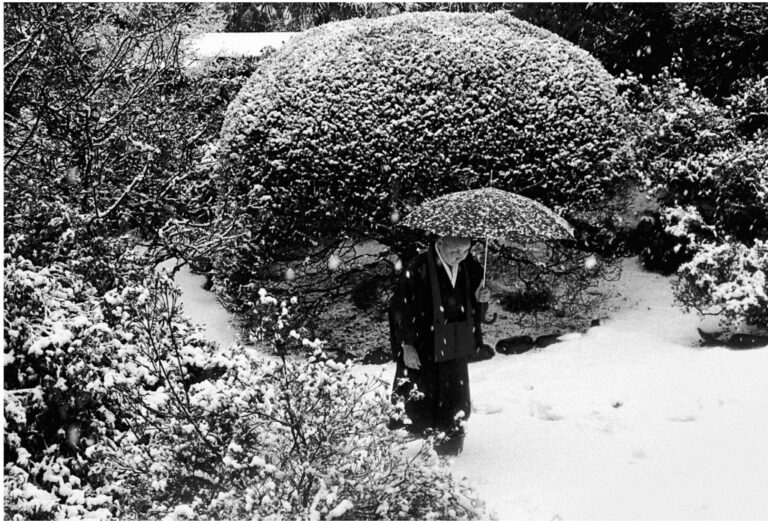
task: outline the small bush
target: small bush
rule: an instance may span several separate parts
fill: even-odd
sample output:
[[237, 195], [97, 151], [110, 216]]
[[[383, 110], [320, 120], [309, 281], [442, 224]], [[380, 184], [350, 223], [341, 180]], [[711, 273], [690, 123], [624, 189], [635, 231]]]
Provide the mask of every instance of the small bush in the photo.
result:
[[687, 309], [695, 309], [702, 313], [723, 315], [722, 323], [729, 328], [734, 329], [743, 324], [768, 328], [768, 242], [757, 240], [751, 248], [737, 242], [726, 242], [719, 245], [712, 243], [704, 244], [691, 261], [681, 266], [679, 272], [680, 277], [675, 287], [676, 298]]
[[[482, 514], [482, 506], [465, 484], [454, 482], [448, 468], [438, 462], [430, 440], [412, 450], [405, 447], [402, 432], [389, 431], [384, 422], [399, 414], [390, 404], [387, 385], [375, 379], [355, 377], [349, 366], [326, 360], [321, 354], [301, 363], [265, 358], [247, 347], [218, 351], [181, 317], [177, 290], [165, 275], [149, 274], [141, 284], [127, 284], [98, 298], [95, 289], [61, 262], [42, 269], [19, 257], [5, 257], [5, 387], [4, 391], [5, 513], [8, 518], [137, 517], [142, 519], [177, 518], [190, 513], [208, 519], [232, 519], [256, 514], [300, 518], [328, 517], [334, 512], [338, 518], [471, 518]], [[317, 350], [320, 341], [310, 342], [291, 329], [289, 302], [280, 302], [263, 292], [255, 308], [263, 310], [261, 335], [279, 347], [283, 356], [300, 345]]]
[[666, 208], [661, 211], [647, 212], [639, 219], [635, 228], [628, 232], [624, 238], [627, 249], [638, 255], [645, 269], [668, 275], [674, 274], [681, 264], [690, 260], [696, 252], [699, 243], [703, 240], [714, 241], [718, 235], [714, 228], [706, 224], [694, 206], [690, 206], [684, 209], [679, 207]]
[[146, 517], [187, 514], [209, 519], [274, 516], [301, 519], [339, 518], [350, 519], [473, 518], [483, 513], [482, 506], [464, 484], [453, 481], [448, 468], [438, 463], [430, 439], [416, 451], [406, 449], [403, 431], [389, 431], [385, 422], [396, 412], [388, 401], [388, 385], [373, 378], [354, 376], [350, 366], [325, 359], [318, 340], [309, 341], [290, 328], [290, 303], [278, 301], [263, 291], [254, 309], [262, 313], [262, 336], [283, 346], [283, 356], [299, 345], [315, 348], [314, 356], [300, 362], [265, 358], [254, 350], [236, 346], [206, 358], [205, 367], [220, 369], [220, 375], [183, 388], [169, 383], [151, 396], [155, 418], [165, 418], [161, 428], [147, 429], [148, 443], [140, 445], [130, 438], [107, 456], [117, 461], [139, 462], [123, 469], [120, 476], [133, 493], [125, 498], [128, 509]]

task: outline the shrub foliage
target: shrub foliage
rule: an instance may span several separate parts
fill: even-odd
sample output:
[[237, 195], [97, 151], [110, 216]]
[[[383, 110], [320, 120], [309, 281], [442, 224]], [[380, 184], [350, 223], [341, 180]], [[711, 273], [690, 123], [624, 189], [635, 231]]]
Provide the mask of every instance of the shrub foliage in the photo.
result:
[[216, 25], [218, 17], [211, 6], [184, 4], [15, 3], [5, 5], [4, 180], [4, 224], [6, 247], [39, 265], [58, 260], [89, 257], [103, 264], [93, 271], [86, 263], [73, 267], [104, 291], [114, 286], [121, 254], [126, 248], [111, 249], [104, 242], [130, 230], [137, 236], [163, 241], [165, 237], [157, 232], [169, 221], [208, 221], [211, 194], [209, 172], [204, 161], [206, 146], [220, 130], [223, 111], [252, 69], [252, 60], [196, 60], [188, 46], [189, 35]]
[[404, 231], [393, 228], [400, 216], [427, 197], [458, 190], [486, 186], [493, 175], [495, 186], [527, 195], [567, 214], [602, 207], [629, 175], [620, 148], [625, 142], [625, 106], [617, 95], [612, 77], [589, 55], [558, 37], [505, 14], [457, 14], [432, 12], [328, 24], [301, 34], [263, 62], [228, 110], [220, 143], [220, 204], [223, 214], [235, 216], [247, 239], [219, 253], [219, 275], [239, 285], [247, 281], [259, 263], [305, 255], [332, 238], [375, 239], [388, 246], [396, 246]]
[[743, 242], [768, 235], [767, 178], [768, 152], [762, 126], [757, 115], [760, 110], [758, 95], [765, 81], [747, 83], [743, 91], [731, 99], [731, 109], [718, 107], [702, 96], [692, 91], [681, 81], [665, 72], [651, 88], [645, 88], [638, 102], [643, 114], [643, 126], [637, 148], [647, 184], [666, 207], [694, 205], [707, 222]]
[[4, 477], [5, 514], [12, 519], [137, 517], [143, 519], [195, 517], [214, 520], [274, 515], [300, 519], [339, 518], [472, 518], [482, 514], [483, 506], [464, 483], [454, 481], [448, 468], [437, 460], [431, 440], [413, 447], [405, 445], [402, 432], [387, 430], [386, 420], [399, 414], [386, 397], [388, 386], [376, 379], [355, 376], [350, 366], [324, 360], [319, 341], [311, 342], [288, 328], [292, 320], [290, 306], [264, 293], [256, 306], [264, 336], [283, 349], [303, 344], [315, 349], [315, 357], [296, 363], [262, 355], [251, 349], [236, 347], [223, 351], [208, 343], [181, 315], [177, 290], [165, 275], [150, 274], [140, 283], [129, 283], [98, 298], [95, 289], [61, 262], [42, 269], [21, 257], [5, 258]]
[[681, 279], [676, 286], [677, 299], [685, 307], [722, 315], [727, 326], [732, 328], [742, 324], [763, 326], [765, 284], [762, 245], [768, 237], [768, 145], [764, 115], [766, 78], [742, 82], [740, 91], [728, 99], [728, 106], [719, 107], [691, 89], [665, 70], [651, 88], [641, 87], [636, 104], [642, 116], [637, 119], [641, 123], [637, 149], [647, 185], [661, 203], [662, 211], [656, 217], [653, 236], [655, 240], [641, 253], [646, 263], [671, 272], [679, 267]]
[[676, 285], [676, 295], [681, 304], [688, 309], [695, 309], [704, 314], [721, 314], [723, 324], [732, 330], [742, 325], [755, 326], [768, 330], [768, 243], [757, 240], [750, 248], [739, 242], [725, 242], [721, 244], [707, 243], [703, 245], [690, 262], [682, 265], [679, 271], [680, 278]]

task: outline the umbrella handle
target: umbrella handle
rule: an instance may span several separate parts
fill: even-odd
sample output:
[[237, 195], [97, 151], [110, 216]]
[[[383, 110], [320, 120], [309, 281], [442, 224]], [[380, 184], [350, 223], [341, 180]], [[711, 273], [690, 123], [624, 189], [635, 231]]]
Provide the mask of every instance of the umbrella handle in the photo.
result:
[[[487, 260], [488, 240], [488, 236], [486, 236], [485, 244], [484, 257], [484, 268], [483, 281], [482, 286], [485, 287], [486, 285]], [[498, 319], [498, 314], [494, 313], [492, 319], [487, 319], [484, 315], [482, 318], [482, 323], [487, 324], [492, 324]]]
[[486, 235], [485, 245], [484, 252], [484, 267], [483, 282], [482, 286], [485, 287], [486, 285], [487, 260], [488, 240], [488, 236]]

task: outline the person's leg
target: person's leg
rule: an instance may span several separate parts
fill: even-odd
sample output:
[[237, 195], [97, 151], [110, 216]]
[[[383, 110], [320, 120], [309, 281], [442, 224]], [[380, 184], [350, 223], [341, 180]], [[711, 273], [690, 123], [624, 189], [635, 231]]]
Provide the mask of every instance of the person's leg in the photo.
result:
[[418, 435], [423, 435], [425, 430], [435, 427], [435, 418], [438, 390], [434, 363], [423, 362], [419, 370], [407, 369], [402, 362], [398, 360], [393, 388], [393, 404], [400, 400], [404, 401], [405, 414], [411, 422], [409, 425], [404, 425], [408, 431]]
[[468, 373], [468, 367], [466, 358], [437, 363], [437, 377], [439, 393], [437, 404], [436, 419], [437, 428], [447, 431], [453, 428], [456, 423], [457, 415], [462, 420], [466, 421], [471, 413], [470, 391]]
[[471, 407], [468, 374], [468, 368], [466, 359], [457, 359], [441, 363], [438, 371], [440, 395], [438, 400], [437, 423], [438, 429], [446, 433], [446, 438], [435, 448], [439, 454], [450, 455], [457, 455], [463, 450], [464, 430], [461, 426], [461, 422], [469, 418], [471, 411]]

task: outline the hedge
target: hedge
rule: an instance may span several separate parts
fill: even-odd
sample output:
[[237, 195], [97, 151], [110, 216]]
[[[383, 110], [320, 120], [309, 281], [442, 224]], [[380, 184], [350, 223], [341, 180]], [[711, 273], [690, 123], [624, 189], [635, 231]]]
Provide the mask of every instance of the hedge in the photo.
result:
[[592, 56], [557, 36], [504, 13], [470, 14], [427, 12], [327, 24], [300, 34], [260, 65], [227, 111], [218, 148], [221, 163], [219, 204], [223, 214], [236, 217], [250, 241], [241, 242], [220, 255], [220, 271], [230, 276], [240, 268], [247, 279], [254, 263], [276, 257], [283, 251], [308, 248], [327, 237], [374, 238], [391, 245], [393, 224], [414, 205], [433, 195], [488, 185], [492, 173], [496, 187], [522, 193], [564, 213], [600, 208], [630, 175], [620, 148], [625, 144], [626, 107], [616, 90], [613, 79]]

